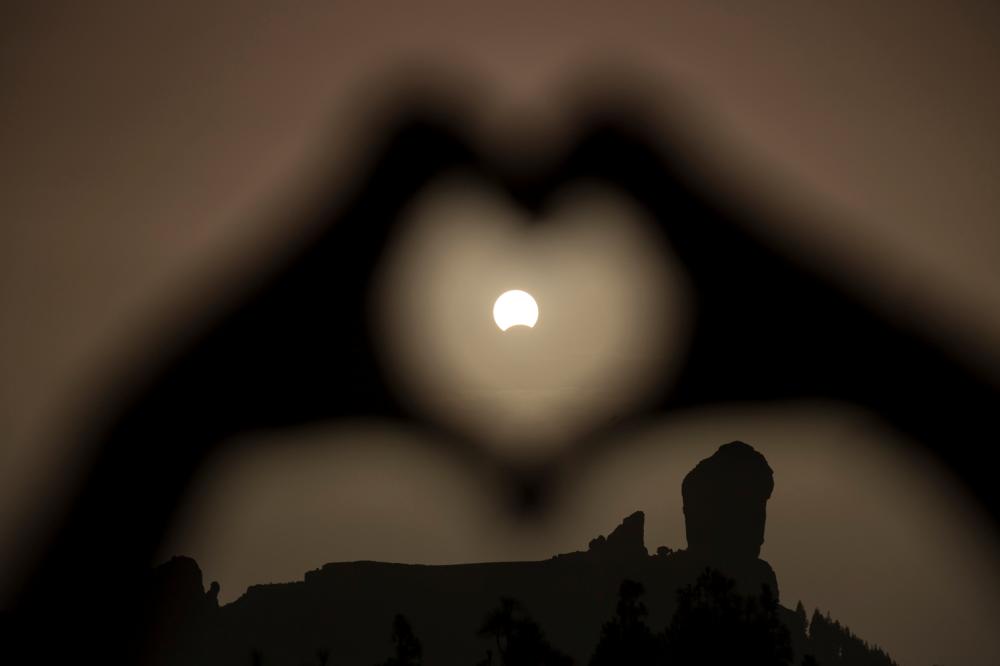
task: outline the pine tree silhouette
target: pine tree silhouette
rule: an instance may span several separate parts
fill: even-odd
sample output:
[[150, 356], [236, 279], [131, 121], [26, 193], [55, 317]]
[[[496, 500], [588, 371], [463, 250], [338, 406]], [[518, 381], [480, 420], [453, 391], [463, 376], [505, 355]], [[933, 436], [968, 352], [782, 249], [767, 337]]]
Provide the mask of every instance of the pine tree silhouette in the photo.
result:
[[655, 637], [645, 620], [648, 614], [647, 608], [641, 600], [645, 590], [641, 583], [626, 579], [621, 583], [615, 617], [603, 625], [601, 638], [590, 661], [590, 666], [618, 666], [624, 664], [639, 666], [657, 664], [660, 660], [661, 641]]
[[563, 654], [549, 644], [538, 624], [526, 614], [518, 601], [508, 597], [502, 597], [498, 607], [488, 613], [479, 632], [483, 636], [490, 636], [494, 639], [499, 657], [499, 663], [503, 666], [570, 666], [573, 662], [569, 657]]
[[851, 632], [849, 628], [834, 620], [828, 614], [822, 615], [817, 608], [813, 614], [809, 627], [809, 638], [810, 652], [815, 655], [817, 661], [824, 666], [896, 666], [895, 662], [880, 647], [869, 644]]
[[748, 666], [789, 666], [793, 658], [789, 631], [779, 619], [777, 601], [767, 586], [762, 586], [761, 596], [744, 596], [735, 592], [735, 582], [714, 570], [705, 570], [695, 584], [679, 589], [677, 610], [666, 631], [665, 640], [666, 663], [670, 666], [702, 666], [708, 664], [742, 664]]
[[382, 663], [382, 666], [420, 666], [422, 662], [422, 645], [415, 635], [407, 619], [401, 614], [396, 613], [393, 622], [392, 641], [395, 647], [395, 655]]

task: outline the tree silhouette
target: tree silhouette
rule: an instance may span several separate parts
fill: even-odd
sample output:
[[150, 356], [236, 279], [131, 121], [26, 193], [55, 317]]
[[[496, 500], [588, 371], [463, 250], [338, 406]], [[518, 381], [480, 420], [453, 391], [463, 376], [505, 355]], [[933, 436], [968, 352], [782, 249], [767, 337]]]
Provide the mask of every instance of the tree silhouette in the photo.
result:
[[492, 636], [496, 644], [501, 666], [568, 666], [572, 664], [572, 660], [549, 644], [538, 624], [526, 614], [518, 601], [508, 597], [502, 597], [498, 607], [488, 613], [479, 632], [483, 636]]
[[641, 600], [645, 590], [641, 583], [626, 579], [621, 583], [615, 617], [603, 625], [600, 640], [590, 661], [591, 666], [617, 666], [624, 664], [639, 666], [657, 664], [660, 660], [661, 642], [653, 634], [645, 619], [648, 614], [647, 608]]
[[808, 626], [808, 619], [805, 608], [801, 600], [798, 601], [794, 612], [795, 622], [795, 631], [801, 631], [804, 635]]
[[393, 622], [392, 641], [395, 647], [395, 655], [382, 663], [382, 666], [419, 666], [422, 662], [422, 645], [415, 635], [407, 619], [402, 614], [396, 613]]
[[514, 631], [515, 615], [520, 609], [520, 605], [517, 600], [507, 597], [501, 597], [499, 606], [488, 613], [480, 630], [480, 635], [494, 636], [498, 653], [503, 660], [512, 635]]
[[747, 666], [789, 666], [793, 658], [789, 631], [779, 619], [777, 601], [767, 586], [763, 586], [760, 596], [744, 596], [735, 592], [735, 582], [716, 571], [708, 569], [694, 583], [678, 590], [678, 606], [665, 634], [666, 663], [670, 666], [680, 666], [714, 664], [741, 664]]
[[882, 649], [859, 638], [846, 626], [815, 609], [809, 627], [809, 642], [811, 650], [818, 662], [824, 666], [896, 666], [895, 662]]

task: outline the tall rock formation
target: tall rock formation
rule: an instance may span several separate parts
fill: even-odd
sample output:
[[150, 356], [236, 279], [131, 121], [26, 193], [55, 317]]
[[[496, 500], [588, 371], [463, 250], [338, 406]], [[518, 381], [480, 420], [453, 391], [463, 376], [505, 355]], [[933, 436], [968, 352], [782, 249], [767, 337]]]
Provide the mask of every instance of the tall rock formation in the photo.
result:
[[744, 442], [735, 441], [721, 446], [713, 455], [701, 461], [687, 474], [682, 483], [683, 508], [688, 548], [674, 555], [686, 567], [700, 571], [706, 567], [714, 568], [735, 579], [742, 592], [759, 594], [761, 585], [768, 585], [776, 599], [779, 592], [776, 576], [770, 565], [758, 557], [765, 538], [766, 506], [774, 487], [773, 472], [763, 455]]

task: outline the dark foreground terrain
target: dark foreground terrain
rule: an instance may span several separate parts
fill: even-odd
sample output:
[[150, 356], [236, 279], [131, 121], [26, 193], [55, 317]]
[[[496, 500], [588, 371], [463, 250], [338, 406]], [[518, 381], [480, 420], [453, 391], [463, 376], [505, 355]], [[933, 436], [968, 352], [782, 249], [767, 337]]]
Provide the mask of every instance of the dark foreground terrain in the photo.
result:
[[[190, 558], [176, 557], [154, 570], [153, 632], [147, 653], [149, 663], [160, 665], [333, 664], [422, 663], [444, 666], [478, 664], [715, 663], [735, 657], [744, 663], [888, 666], [894, 663], [884, 652], [854, 636], [847, 628], [817, 611], [808, 619], [801, 602], [794, 611], [780, 605], [777, 578], [769, 564], [758, 557], [763, 539], [766, 503], [774, 486], [765, 458], [745, 443], [726, 444], [687, 475], [682, 490], [689, 548], [677, 551], [662, 547], [651, 556], [644, 545], [644, 513], [632, 513], [607, 537], [594, 538], [586, 551], [558, 555], [543, 561], [430, 566], [371, 562], [332, 563], [306, 573], [303, 581], [252, 586], [236, 601], [219, 607], [216, 583], [206, 592], [198, 565]], [[519, 627], [530, 629], [533, 656], [515, 656]], [[398, 660], [384, 661], [395, 650]]]

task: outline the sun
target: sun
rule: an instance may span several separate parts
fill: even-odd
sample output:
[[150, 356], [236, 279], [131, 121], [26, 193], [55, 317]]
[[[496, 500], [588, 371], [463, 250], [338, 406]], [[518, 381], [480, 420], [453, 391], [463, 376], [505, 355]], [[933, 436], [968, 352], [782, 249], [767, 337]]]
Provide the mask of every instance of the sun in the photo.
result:
[[538, 319], [539, 313], [538, 306], [534, 298], [527, 292], [520, 290], [510, 290], [503, 293], [496, 299], [493, 309], [494, 320], [501, 331], [505, 331], [514, 326], [526, 326], [533, 329]]

